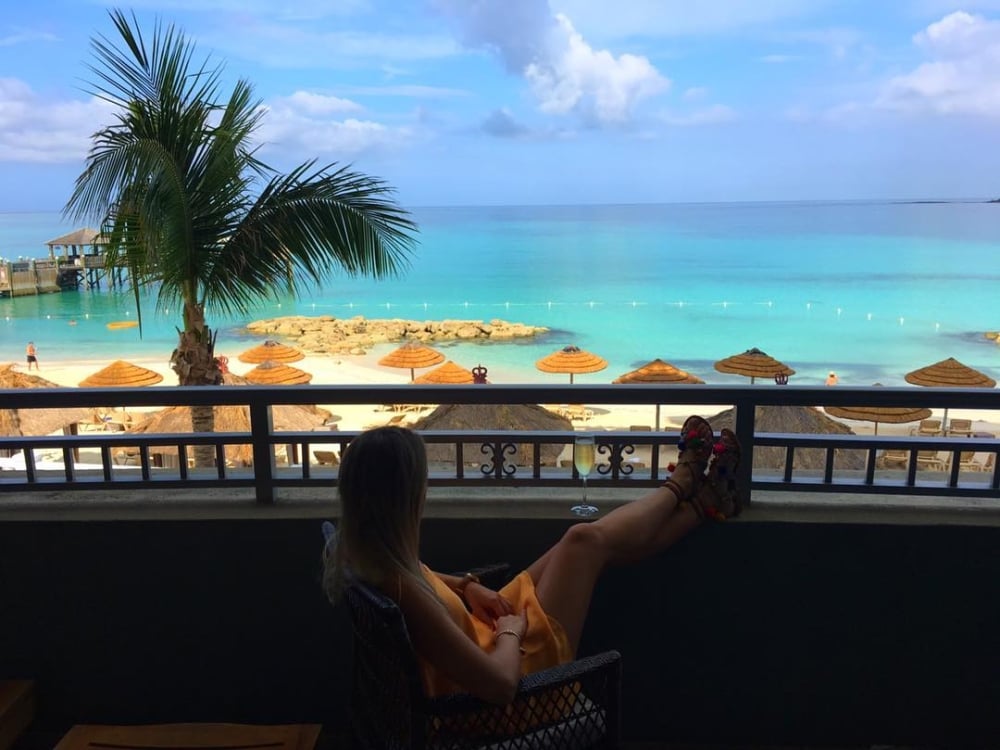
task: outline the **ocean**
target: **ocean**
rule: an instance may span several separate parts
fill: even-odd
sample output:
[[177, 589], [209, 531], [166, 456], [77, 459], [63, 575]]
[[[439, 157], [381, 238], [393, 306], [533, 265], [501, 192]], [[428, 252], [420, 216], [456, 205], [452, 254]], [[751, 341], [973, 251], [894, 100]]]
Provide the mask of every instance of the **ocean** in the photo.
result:
[[[210, 323], [220, 331], [217, 352], [234, 356], [255, 340], [240, 329], [248, 320], [292, 314], [433, 319], [503, 319], [545, 326], [552, 332], [534, 341], [502, 345], [456, 344], [442, 348], [462, 366], [486, 365], [494, 382], [560, 382], [534, 369], [534, 361], [565, 345], [573, 343], [610, 361], [607, 371], [577, 377], [578, 382], [602, 383], [658, 357], [714, 383], [744, 383], [745, 379], [714, 372], [712, 362], [755, 346], [796, 369], [791, 384], [816, 384], [834, 369], [844, 385], [902, 385], [905, 372], [950, 357], [1000, 377], [1000, 348], [982, 334], [1000, 328], [1000, 205], [981, 203], [838, 202], [426, 208], [413, 209], [421, 231], [410, 269], [399, 278], [375, 281], [338, 275], [320, 290], [305, 289], [300, 300], [282, 299], [263, 304], [244, 319], [231, 319], [210, 310]], [[0, 299], [0, 360], [22, 361], [25, 342], [35, 341], [40, 361], [170, 355], [176, 341], [177, 310], [157, 311], [151, 299], [143, 300], [144, 329], [107, 330], [106, 323], [136, 317], [130, 294], [103, 290]], [[0, 214], [0, 257], [43, 257], [47, 241], [74, 229], [56, 213], [15, 214]]]

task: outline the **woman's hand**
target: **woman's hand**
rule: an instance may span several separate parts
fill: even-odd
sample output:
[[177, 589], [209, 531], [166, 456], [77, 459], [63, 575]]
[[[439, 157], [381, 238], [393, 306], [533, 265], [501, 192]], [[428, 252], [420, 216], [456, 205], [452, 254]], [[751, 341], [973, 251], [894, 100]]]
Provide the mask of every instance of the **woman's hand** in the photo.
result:
[[518, 635], [522, 642], [527, 629], [527, 617], [526, 610], [516, 614], [509, 614], [496, 618], [495, 628], [497, 632], [508, 630], [514, 630]]
[[493, 627], [499, 627], [498, 622], [499, 618], [513, 613], [513, 607], [509, 601], [498, 593], [476, 582], [469, 582], [465, 587], [463, 592], [465, 600], [471, 610], [473, 615], [485, 623]]

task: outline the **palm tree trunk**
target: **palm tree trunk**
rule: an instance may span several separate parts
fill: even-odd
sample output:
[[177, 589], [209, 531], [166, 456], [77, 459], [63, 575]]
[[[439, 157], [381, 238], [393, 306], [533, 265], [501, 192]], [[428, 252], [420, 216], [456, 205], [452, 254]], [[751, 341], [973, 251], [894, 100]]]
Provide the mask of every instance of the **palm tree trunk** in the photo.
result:
[[[214, 355], [214, 336], [205, 321], [203, 305], [185, 301], [183, 313], [185, 330], [179, 332], [179, 342], [171, 357], [170, 364], [178, 376], [180, 386], [211, 386], [223, 384], [222, 374]], [[195, 433], [214, 431], [214, 407], [202, 405], [192, 407], [192, 428]], [[213, 446], [195, 446], [193, 450], [195, 467], [210, 467], [215, 465], [215, 450]]]

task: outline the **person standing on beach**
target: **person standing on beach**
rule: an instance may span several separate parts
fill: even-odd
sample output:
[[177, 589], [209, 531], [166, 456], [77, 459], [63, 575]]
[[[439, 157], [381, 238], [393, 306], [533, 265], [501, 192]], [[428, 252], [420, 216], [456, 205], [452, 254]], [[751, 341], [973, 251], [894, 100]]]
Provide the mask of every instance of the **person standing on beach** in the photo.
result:
[[37, 358], [37, 353], [36, 348], [33, 342], [29, 341], [26, 347], [26, 354], [27, 368], [30, 372], [33, 364], [36, 371], [39, 369]]
[[826, 379], [825, 384], [827, 386], [833, 386], [837, 385], [839, 381], [838, 377], [834, 371], [830, 371]]

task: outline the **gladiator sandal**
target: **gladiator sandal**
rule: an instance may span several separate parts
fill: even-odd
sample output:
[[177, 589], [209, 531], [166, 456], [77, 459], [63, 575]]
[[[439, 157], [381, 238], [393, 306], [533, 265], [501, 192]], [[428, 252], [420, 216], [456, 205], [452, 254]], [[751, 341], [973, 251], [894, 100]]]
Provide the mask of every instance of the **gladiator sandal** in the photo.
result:
[[741, 454], [740, 445], [734, 433], [728, 429], [723, 429], [713, 449], [714, 456], [705, 479], [698, 491], [692, 497], [692, 505], [700, 518], [721, 521], [740, 515], [743, 507], [743, 500], [739, 494], [736, 481], [736, 470], [739, 465]]
[[[667, 468], [670, 474], [662, 486], [669, 488], [680, 501], [694, 495], [700, 485], [712, 454], [714, 442], [714, 433], [708, 421], [697, 415], [691, 415], [683, 424], [678, 445], [679, 456], [677, 462], [668, 464]], [[686, 490], [673, 476], [680, 467], [685, 467], [691, 480], [689, 486]]]

